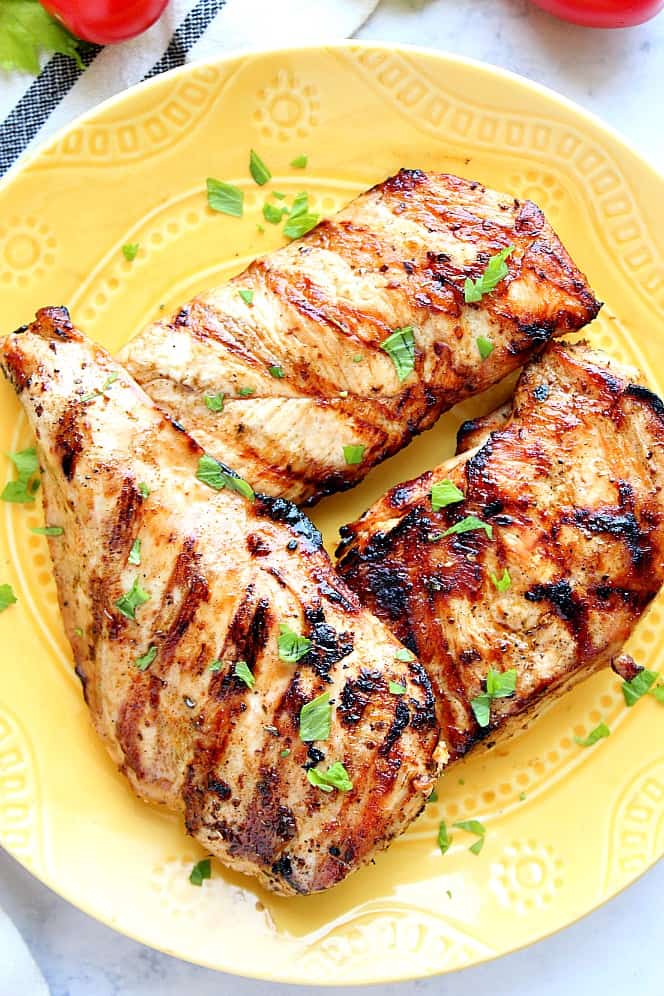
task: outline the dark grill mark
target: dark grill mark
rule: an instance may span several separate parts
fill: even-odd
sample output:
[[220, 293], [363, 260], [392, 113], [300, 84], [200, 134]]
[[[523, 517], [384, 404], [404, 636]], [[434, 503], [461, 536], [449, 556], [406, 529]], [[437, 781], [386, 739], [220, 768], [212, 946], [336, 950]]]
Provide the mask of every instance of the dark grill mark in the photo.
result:
[[159, 648], [159, 666], [163, 669], [172, 656], [177, 646], [193, 620], [200, 604], [209, 600], [210, 594], [207, 580], [198, 570], [201, 556], [195, 551], [195, 540], [189, 536], [185, 541], [174, 566], [163, 597], [163, 605], [169, 606], [181, 591], [179, 606], [173, 619]]
[[323, 547], [321, 534], [306, 515], [291, 502], [285, 499], [260, 494], [256, 496], [254, 507], [257, 513], [264, 515], [273, 521], [284, 523], [300, 540], [304, 541], [301, 549], [305, 552], [313, 552]]
[[634, 398], [649, 407], [658, 418], [664, 421], [664, 403], [660, 397], [645, 387], [637, 384], [629, 384], [625, 391], [625, 396]]
[[374, 597], [378, 610], [394, 621], [407, 619], [410, 595], [412, 590], [412, 586], [405, 568], [383, 567], [371, 564], [367, 566], [365, 577], [369, 589]]
[[338, 633], [332, 626], [325, 622], [325, 617], [321, 606], [307, 606], [304, 610], [304, 617], [310, 628], [308, 635], [312, 642], [312, 646], [305, 656], [301, 659], [301, 663], [311, 666], [323, 680], [330, 682], [330, 671], [333, 665], [353, 652], [354, 638], [352, 633], [348, 632]]
[[364, 715], [364, 711], [374, 695], [379, 695], [385, 691], [385, 684], [384, 677], [381, 671], [373, 671], [363, 668], [358, 678], [348, 680], [341, 691], [339, 704], [337, 708], [337, 712], [343, 725], [347, 727], [353, 726], [359, 723]]
[[[572, 520], [574, 524], [587, 531], [594, 534], [607, 534], [624, 541], [629, 551], [631, 559], [636, 568], [642, 566], [651, 559], [653, 551], [648, 534], [641, 529], [634, 513], [608, 509], [601, 511], [593, 511], [586, 509], [575, 509]], [[569, 517], [562, 517], [561, 521], [570, 521]]]
[[545, 584], [537, 584], [531, 587], [524, 595], [527, 600], [535, 603], [543, 601], [549, 602], [559, 617], [570, 624], [573, 632], [578, 635], [585, 622], [586, 614], [586, 607], [583, 602], [573, 591], [568, 581], [561, 580], [557, 582]]
[[75, 402], [67, 407], [60, 418], [55, 437], [55, 446], [61, 465], [64, 476], [68, 480], [72, 479], [75, 471], [78, 458], [83, 448], [83, 439], [79, 423], [81, 415], [80, 405]]
[[135, 516], [142, 503], [142, 498], [134, 483], [133, 478], [125, 478], [115, 508], [115, 518], [108, 543], [110, 552], [116, 555], [122, 555], [131, 544], [133, 537]]
[[410, 721], [410, 712], [407, 704], [401, 697], [396, 703], [393, 722], [385, 738], [378, 751], [379, 755], [384, 757], [388, 755], [394, 745], [408, 725]]
[[[436, 701], [431, 682], [425, 669], [419, 661], [414, 661], [409, 664], [409, 670], [412, 682], [421, 689], [424, 695], [424, 701], [417, 703], [411, 721], [412, 728], [417, 730], [437, 727], [436, 708]], [[413, 701], [411, 698], [411, 706]]]
[[217, 779], [211, 776], [208, 779], [207, 788], [221, 799], [221, 800], [226, 801], [230, 799], [232, 794], [230, 787], [225, 781]]

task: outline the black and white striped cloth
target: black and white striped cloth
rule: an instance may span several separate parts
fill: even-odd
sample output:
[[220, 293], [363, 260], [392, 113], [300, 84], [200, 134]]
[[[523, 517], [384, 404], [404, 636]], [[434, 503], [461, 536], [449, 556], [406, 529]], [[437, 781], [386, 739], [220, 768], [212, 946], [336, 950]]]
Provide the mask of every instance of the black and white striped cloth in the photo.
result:
[[91, 46], [81, 55], [86, 67], [83, 71], [70, 59], [59, 54], [44, 60], [41, 74], [35, 79], [21, 73], [8, 74], [0, 70], [0, 176], [8, 171], [23, 153], [85, 111], [133, 84], [189, 62], [208, 58], [235, 49], [279, 47], [315, 41], [327, 41], [352, 35], [377, 5], [378, 0], [209, 0], [172, 0], [161, 19], [144, 34], [124, 44], [106, 47]]

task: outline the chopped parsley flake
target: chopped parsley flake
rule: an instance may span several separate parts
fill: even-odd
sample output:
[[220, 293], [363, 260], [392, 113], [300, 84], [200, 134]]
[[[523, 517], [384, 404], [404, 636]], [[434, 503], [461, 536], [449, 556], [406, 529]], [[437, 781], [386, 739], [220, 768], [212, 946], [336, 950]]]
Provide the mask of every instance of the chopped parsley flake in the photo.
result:
[[128, 563], [137, 566], [139, 566], [141, 562], [141, 547], [142, 541], [137, 537], [133, 543], [128, 558]]
[[17, 599], [14, 593], [12, 586], [9, 584], [2, 584], [0, 587], [0, 613], [13, 604], [17, 603]]
[[195, 886], [202, 886], [203, 880], [211, 878], [211, 861], [209, 857], [205, 859], [203, 859], [193, 866], [189, 878], [190, 883]]
[[491, 525], [482, 521], [474, 515], [469, 515], [444, 531], [443, 536], [457, 534], [461, 534], [470, 531], [483, 529], [486, 533], [489, 539], [493, 539], [493, 530]]
[[242, 386], [237, 389], [237, 394], [242, 397], [248, 397], [252, 396], [255, 392], [255, 387], [249, 386]]
[[575, 741], [579, 746], [586, 747], [592, 746], [602, 739], [610, 736], [610, 730], [605, 722], [601, 722], [598, 726], [593, 729], [585, 738], [575, 736]]
[[119, 372], [114, 370], [108, 377], [104, 383], [102, 387], [102, 391], [105, 391], [117, 381], [119, 377]]
[[390, 693], [396, 695], [402, 695], [406, 693], [406, 685], [390, 680], [388, 685]]
[[157, 646], [151, 645], [145, 655], [139, 657], [136, 661], [136, 666], [139, 670], [144, 671], [148, 669], [153, 662], [157, 655]]
[[381, 347], [392, 359], [399, 381], [403, 381], [414, 371], [415, 357], [415, 350], [414, 331], [412, 326], [407, 326], [396, 330], [381, 343]]
[[503, 592], [509, 589], [511, 585], [511, 578], [508, 569], [505, 567], [502, 577], [498, 578], [495, 573], [491, 572], [490, 577], [493, 584], [499, 592]]
[[291, 752], [289, 748], [285, 748], [280, 751], [280, 757], [285, 759], [289, 756]]
[[464, 284], [464, 298], [466, 303], [474, 303], [480, 301], [483, 296], [493, 291], [496, 287], [508, 274], [508, 268], [505, 261], [514, 250], [513, 245], [505, 248], [490, 258], [482, 275], [475, 280], [467, 277]]
[[269, 374], [273, 377], [277, 379], [281, 379], [285, 377], [285, 373], [282, 367], [278, 365], [273, 365], [268, 368]]
[[44, 526], [42, 527], [35, 527], [31, 528], [31, 532], [37, 535], [41, 535], [49, 537], [55, 537], [63, 535], [65, 529], [61, 526]]
[[151, 597], [148, 592], [142, 588], [140, 577], [137, 575], [129, 591], [116, 600], [115, 605], [118, 609], [125, 617], [135, 621], [136, 619], [136, 609], [147, 602]]
[[644, 668], [640, 671], [629, 681], [623, 682], [622, 689], [626, 705], [631, 707], [642, 697], [649, 692], [658, 677], [658, 673]]
[[135, 259], [139, 249], [140, 244], [138, 242], [134, 243], [130, 243], [122, 245], [122, 252], [124, 257], [127, 261], [131, 262]]
[[31, 447], [21, 451], [7, 454], [8, 458], [13, 462], [18, 476], [15, 480], [9, 481], [5, 486], [0, 496], [2, 500], [13, 503], [30, 504], [34, 502], [34, 496], [40, 485], [39, 478], [35, 476], [40, 471], [35, 447]]
[[478, 836], [478, 840], [469, 847], [469, 851], [478, 856], [484, 845], [486, 829], [482, 823], [476, 820], [468, 820], [453, 823], [454, 827]]
[[252, 177], [257, 184], [262, 186], [270, 180], [272, 175], [270, 171], [255, 150], [251, 148], [250, 153], [249, 169]]
[[242, 217], [244, 195], [242, 190], [228, 183], [212, 178], [207, 178], [207, 198], [209, 207], [214, 211], [236, 217]]
[[210, 663], [209, 668], [210, 672], [217, 673], [222, 669], [223, 663], [221, 660], [215, 660]]
[[248, 305], [252, 305], [254, 296], [254, 289], [239, 289], [238, 293], [242, 300]]
[[344, 792], [350, 791], [354, 786], [343, 764], [337, 761], [332, 764], [326, 772], [315, 768], [310, 768], [307, 772], [307, 778], [310, 784], [321, 789], [323, 792], [332, 792], [334, 788]]
[[308, 155], [299, 155], [290, 162], [290, 166], [294, 168], [306, 168], [308, 161]]
[[312, 645], [312, 641], [306, 637], [300, 635], [295, 632], [286, 624], [282, 623], [280, 626], [280, 634], [278, 638], [278, 653], [281, 660], [287, 663], [295, 663], [307, 654]]
[[141, 495], [144, 499], [148, 498], [151, 492], [149, 487], [143, 482], [138, 483], [138, 490]]
[[490, 722], [490, 713], [491, 703], [494, 699], [510, 697], [515, 693], [517, 674], [516, 668], [509, 669], [503, 672], [490, 668], [486, 680], [486, 692], [472, 699], [470, 703], [478, 725], [483, 728], [487, 727]]
[[255, 686], [255, 677], [245, 661], [237, 661], [234, 666], [234, 675], [243, 681], [250, 690]]
[[438, 801], [438, 792], [434, 789], [427, 798], [426, 801], [427, 804], [432, 804]]
[[262, 210], [265, 220], [271, 224], [278, 225], [281, 221], [283, 216], [288, 213], [288, 208], [277, 206], [267, 201], [263, 206]]
[[650, 693], [655, 699], [659, 704], [664, 704], [664, 684], [659, 684], [651, 690]]
[[415, 660], [415, 655], [408, 649], [404, 647], [396, 651], [395, 655], [395, 659], [405, 662], [409, 662]]
[[363, 362], [364, 356], [361, 354], [354, 354], [351, 359], [353, 360], [351, 361], [358, 364], [362, 362]]
[[225, 394], [220, 392], [215, 394], [208, 394], [204, 395], [205, 404], [209, 411], [217, 413], [223, 411]]
[[443, 481], [433, 484], [431, 491], [431, 501], [433, 511], [437, 511], [451, 504], [457, 503], [463, 500], [465, 496], [461, 490], [449, 479], [444, 479]]
[[452, 844], [452, 839], [448, 833], [446, 822], [442, 820], [439, 825], [437, 840], [442, 855], [444, 855]]
[[343, 452], [345, 461], [347, 465], [352, 465], [361, 464], [364, 455], [365, 447], [363, 444], [350, 444], [343, 446]]
[[274, 190], [273, 192], [272, 190], [272, 195], [275, 199], [279, 200], [283, 200], [286, 198], [286, 194], [282, 192]]
[[329, 738], [331, 726], [331, 714], [332, 708], [329, 701], [329, 692], [325, 692], [302, 706], [299, 721], [299, 737], [304, 742], [324, 741]]
[[289, 214], [289, 218], [283, 230], [285, 236], [290, 239], [299, 238], [315, 227], [318, 223], [319, 219], [319, 215], [309, 211], [308, 196], [305, 192], [298, 194], [295, 198]]
[[206, 454], [200, 457], [196, 476], [201, 482], [218, 491], [226, 487], [241, 494], [249, 500], [253, 501], [255, 497], [253, 490], [246, 481], [223, 470], [219, 463], [210, 456]]
[[490, 356], [494, 349], [494, 344], [486, 336], [479, 336], [476, 340], [477, 347], [482, 360], [486, 359]]

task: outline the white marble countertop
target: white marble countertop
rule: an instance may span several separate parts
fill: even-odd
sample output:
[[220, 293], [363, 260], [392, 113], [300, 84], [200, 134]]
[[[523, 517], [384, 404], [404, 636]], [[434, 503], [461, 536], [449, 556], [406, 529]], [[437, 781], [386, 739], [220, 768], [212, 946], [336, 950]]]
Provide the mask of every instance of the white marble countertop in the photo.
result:
[[[589, 31], [555, 21], [523, 0], [385, 0], [358, 34], [363, 38], [425, 45], [477, 58], [509, 69], [551, 87], [597, 114], [631, 141], [657, 167], [664, 163], [664, 130], [661, 125], [661, 91], [664, 84], [664, 14], [645, 26], [621, 31]], [[416, 993], [461, 996], [469, 991], [494, 996], [561, 996], [566, 993], [602, 996], [607, 992], [628, 996], [662, 996], [660, 946], [664, 930], [664, 865], [660, 864], [630, 889], [576, 925], [539, 944], [498, 961], [449, 976], [381, 988], [385, 996], [412, 996]], [[53, 996], [156, 996], [234, 994], [241, 996], [284, 996], [292, 987], [235, 979], [162, 956], [98, 924], [50, 892], [4, 854], [0, 854], [0, 901], [25, 937], [49, 983]], [[367, 989], [325, 990], [301, 989], [303, 996], [319, 993], [363, 993]], [[0, 976], [0, 996], [32, 996], [6, 992]]]

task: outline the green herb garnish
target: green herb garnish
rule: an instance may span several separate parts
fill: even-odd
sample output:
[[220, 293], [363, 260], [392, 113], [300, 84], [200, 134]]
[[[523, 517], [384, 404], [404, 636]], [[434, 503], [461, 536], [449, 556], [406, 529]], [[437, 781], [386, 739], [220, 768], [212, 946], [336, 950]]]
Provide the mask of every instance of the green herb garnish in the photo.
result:
[[505, 248], [490, 258], [483, 274], [475, 280], [467, 277], [464, 284], [464, 298], [466, 303], [474, 303], [480, 301], [483, 296], [493, 291], [496, 287], [508, 274], [508, 268], [505, 261], [514, 250], [513, 245]]
[[452, 839], [448, 833], [446, 823], [443, 819], [439, 825], [437, 840], [442, 855], [444, 855], [452, 844]]
[[252, 177], [257, 184], [261, 186], [268, 182], [271, 178], [272, 174], [255, 150], [251, 149], [250, 152], [249, 169]]
[[138, 242], [134, 243], [130, 243], [122, 245], [122, 252], [124, 256], [127, 261], [131, 262], [135, 259], [139, 249], [140, 244]]
[[276, 379], [281, 379], [285, 377], [285, 373], [282, 367], [278, 365], [272, 365], [268, 369], [269, 374]]
[[329, 701], [329, 692], [325, 692], [303, 705], [300, 712], [299, 727], [299, 738], [304, 742], [323, 741], [329, 738], [331, 726], [331, 714], [332, 708]]
[[390, 680], [388, 684], [389, 690], [390, 693], [396, 695], [402, 695], [406, 693], [406, 685]]
[[631, 707], [643, 696], [648, 693], [658, 677], [658, 673], [644, 668], [640, 671], [629, 681], [623, 682], [622, 689], [626, 705]]
[[315, 227], [318, 223], [320, 215], [310, 212], [308, 202], [308, 195], [304, 192], [297, 194], [289, 213], [289, 218], [283, 230], [285, 236], [290, 239], [294, 239], [302, 236]]
[[493, 572], [490, 573], [490, 577], [493, 584], [499, 592], [503, 592], [509, 589], [511, 585], [511, 577], [507, 568], [505, 568], [502, 577], [498, 578]]
[[151, 645], [145, 655], [139, 657], [136, 661], [136, 666], [139, 670], [144, 671], [148, 669], [153, 662], [157, 655], [157, 646]]
[[265, 220], [272, 224], [279, 224], [281, 221], [283, 216], [288, 213], [288, 209], [284, 207], [280, 207], [269, 202], [266, 202], [263, 206], [262, 210]]
[[248, 305], [252, 305], [254, 296], [254, 289], [239, 289], [238, 293], [242, 300]]
[[295, 663], [307, 654], [312, 645], [312, 641], [306, 637], [300, 635], [295, 632], [286, 624], [282, 623], [280, 626], [280, 634], [278, 638], [278, 653], [281, 660], [287, 663]]
[[143, 482], [138, 483], [138, 490], [140, 494], [144, 499], [148, 498], [151, 492], [149, 487]]
[[256, 497], [250, 485], [243, 479], [232, 475], [223, 470], [218, 462], [205, 453], [200, 457], [196, 476], [201, 482], [218, 491], [226, 487], [241, 494], [252, 502]]
[[250, 690], [255, 686], [255, 677], [245, 661], [237, 661], [234, 666], [234, 675], [243, 681]]
[[449, 535], [460, 534], [470, 531], [483, 529], [486, 533], [489, 539], [493, 539], [493, 533], [491, 525], [482, 521], [474, 515], [469, 515], [462, 520], [445, 530], [443, 534], [444, 537]]
[[134, 621], [136, 620], [136, 609], [147, 602], [151, 597], [148, 592], [142, 588], [140, 577], [137, 575], [134, 580], [131, 589], [116, 600], [115, 605], [124, 616]]
[[355, 465], [361, 463], [364, 455], [365, 447], [363, 444], [350, 444], [343, 446], [343, 452], [345, 461], [347, 465]]
[[444, 479], [443, 481], [433, 484], [431, 490], [431, 501], [433, 511], [437, 511], [451, 504], [457, 503], [463, 500], [465, 496], [453, 482], [448, 479]]
[[415, 660], [415, 655], [407, 648], [403, 647], [395, 652], [395, 659], [405, 662], [409, 662]]
[[17, 599], [14, 593], [12, 586], [9, 584], [2, 584], [0, 587], [0, 612], [4, 611], [11, 605], [17, 603]]
[[34, 502], [34, 496], [40, 485], [39, 479], [35, 476], [39, 469], [39, 465], [35, 447], [31, 447], [21, 451], [7, 454], [8, 458], [13, 462], [18, 476], [15, 480], [9, 481], [5, 486], [0, 497], [3, 500], [8, 502], [29, 504]]
[[214, 673], [218, 672], [222, 669], [223, 663], [221, 660], [215, 660], [210, 663], [208, 670]]
[[289, 748], [285, 748], [280, 751], [280, 757], [285, 759], [289, 756], [291, 752]]
[[476, 820], [469, 820], [465, 821], [458, 821], [453, 824], [454, 827], [468, 832], [475, 835], [479, 838], [469, 849], [473, 854], [478, 855], [481, 851], [483, 847], [486, 833], [486, 829], [482, 823]]
[[308, 163], [308, 155], [299, 155], [294, 159], [290, 162], [290, 166], [294, 168], [305, 168]]
[[16, 2], [0, 2], [0, 68], [7, 70], [22, 70], [36, 77], [40, 71], [39, 53], [43, 51], [60, 53], [74, 60], [80, 69], [86, 68], [77, 49], [81, 42], [73, 36], [35, 0], [23, 0]]
[[610, 736], [610, 730], [606, 723], [602, 722], [597, 726], [584, 738], [575, 736], [575, 741], [579, 746], [586, 747], [592, 746], [602, 739]]
[[495, 348], [493, 343], [486, 336], [479, 336], [476, 340], [476, 344], [482, 360], [487, 359], [491, 354]]
[[491, 702], [495, 699], [509, 697], [515, 694], [517, 674], [516, 668], [510, 669], [503, 672], [490, 668], [486, 680], [486, 692], [472, 699], [470, 703], [478, 725], [483, 728], [487, 727], [490, 722], [490, 712]]
[[225, 394], [220, 392], [216, 394], [208, 394], [204, 395], [205, 406], [212, 412], [218, 413], [224, 410], [224, 404]]
[[412, 326], [407, 326], [396, 330], [381, 343], [381, 347], [392, 359], [399, 381], [403, 381], [414, 371], [415, 357], [415, 348], [414, 331]]
[[331, 792], [335, 788], [341, 791], [345, 792], [349, 791], [353, 788], [353, 784], [343, 764], [337, 761], [332, 764], [326, 772], [316, 768], [312, 768], [307, 771], [307, 778], [310, 784], [321, 789], [323, 792]]
[[41, 535], [49, 537], [55, 537], [63, 535], [65, 529], [61, 526], [44, 526], [42, 527], [35, 527], [31, 528], [31, 532], [37, 535]]
[[128, 558], [128, 563], [137, 566], [139, 566], [141, 562], [141, 547], [142, 541], [137, 537], [133, 542]]
[[232, 185], [213, 178], [207, 178], [207, 198], [209, 207], [214, 211], [236, 217], [242, 217], [244, 196], [243, 191]]
[[209, 857], [201, 860], [193, 867], [189, 877], [190, 884], [201, 887], [203, 880], [211, 878], [211, 861]]
[[436, 790], [434, 788], [431, 792], [427, 798], [426, 801], [427, 804], [431, 804], [437, 802], [439, 798]]
[[248, 397], [252, 396], [255, 392], [255, 387], [249, 386], [243, 386], [237, 389], [237, 394], [242, 397]]

